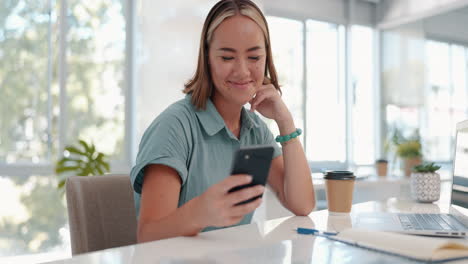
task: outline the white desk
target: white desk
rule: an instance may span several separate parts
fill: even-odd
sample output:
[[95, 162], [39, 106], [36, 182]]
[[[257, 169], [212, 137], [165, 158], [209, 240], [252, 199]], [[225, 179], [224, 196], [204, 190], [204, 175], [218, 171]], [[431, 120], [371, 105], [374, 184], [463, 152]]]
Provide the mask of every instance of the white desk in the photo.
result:
[[346, 217], [329, 216], [327, 210], [314, 212], [307, 217], [287, 217], [220, 230], [202, 233], [194, 237], [181, 237], [118, 248], [110, 249], [82, 255], [52, 263], [78, 263], [82, 264], [103, 263], [117, 264], [122, 263], [244, 263], [384, 263], [416, 263], [401, 258], [388, 255], [384, 255], [334, 242], [321, 237], [299, 235], [294, 231], [298, 227], [304, 227], [338, 231], [352, 226], [356, 213], [364, 212], [447, 212], [448, 206], [433, 204], [420, 204], [392, 198], [384, 201], [355, 204], [350, 215]]

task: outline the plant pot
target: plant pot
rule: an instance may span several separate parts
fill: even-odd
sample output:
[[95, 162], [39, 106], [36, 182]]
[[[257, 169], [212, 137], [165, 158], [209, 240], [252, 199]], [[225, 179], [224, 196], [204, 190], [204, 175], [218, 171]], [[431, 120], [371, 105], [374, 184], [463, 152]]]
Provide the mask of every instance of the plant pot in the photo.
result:
[[422, 163], [422, 159], [419, 157], [415, 158], [410, 158], [404, 159], [404, 174], [407, 178], [408, 177], [411, 175], [412, 169], [416, 166], [421, 164]]
[[440, 175], [437, 173], [424, 173], [413, 172], [411, 175], [410, 185], [411, 191], [411, 195], [413, 199], [419, 202], [430, 203], [439, 200], [440, 196], [440, 184], [441, 186]]
[[375, 164], [377, 175], [383, 177], [387, 176], [388, 168], [388, 162], [385, 160], [377, 160]]

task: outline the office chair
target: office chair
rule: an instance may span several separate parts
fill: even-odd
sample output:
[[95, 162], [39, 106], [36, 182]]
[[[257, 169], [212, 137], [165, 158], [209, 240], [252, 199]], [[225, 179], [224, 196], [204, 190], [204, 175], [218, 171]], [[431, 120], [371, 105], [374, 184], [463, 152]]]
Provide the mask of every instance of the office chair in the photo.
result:
[[129, 175], [105, 175], [103, 176], [94, 176], [90, 177], [74, 176], [68, 178], [66, 184], [66, 195], [68, 207], [69, 221], [71, 241], [72, 255], [80, 254], [109, 248], [129, 245], [137, 243], [136, 234], [137, 226], [136, 211], [134, 206], [133, 191], [131, 185]]

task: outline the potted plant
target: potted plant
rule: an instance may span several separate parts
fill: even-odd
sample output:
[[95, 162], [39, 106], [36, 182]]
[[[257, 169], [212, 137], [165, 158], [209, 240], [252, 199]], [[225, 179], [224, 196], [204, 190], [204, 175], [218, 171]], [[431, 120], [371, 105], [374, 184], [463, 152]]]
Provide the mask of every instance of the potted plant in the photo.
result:
[[422, 160], [422, 148], [419, 134], [418, 130], [415, 130], [412, 136], [408, 137], [403, 136], [403, 135], [399, 130], [395, 128], [392, 135], [390, 140], [392, 147], [393, 151], [402, 161], [402, 166], [405, 176], [408, 177], [410, 176], [412, 168], [417, 165], [421, 164]]
[[58, 189], [62, 189], [64, 187], [67, 177], [72, 175], [77, 176], [85, 176], [102, 175], [106, 172], [110, 172], [110, 166], [106, 159], [106, 154], [96, 151], [95, 145], [91, 143], [87, 143], [83, 140], [79, 140], [77, 145], [70, 145], [65, 147], [64, 157], [57, 162], [55, 168], [56, 173], [59, 178]]
[[421, 143], [417, 140], [411, 140], [398, 144], [396, 148], [397, 155], [401, 158], [402, 158], [404, 166], [404, 175], [408, 177], [410, 176], [412, 168], [416, 166], [421, 164], [422, 160]]
[[440, 180], [440, 175], [436, 171], [441, 167], [433, 163], [426, 163], [415, 166], [411, 175], [411, 181], [410, 185], [412, 198], [419, 202], [433, 202], [439, 200], [440, 196], [440, 187], [441, 183]]

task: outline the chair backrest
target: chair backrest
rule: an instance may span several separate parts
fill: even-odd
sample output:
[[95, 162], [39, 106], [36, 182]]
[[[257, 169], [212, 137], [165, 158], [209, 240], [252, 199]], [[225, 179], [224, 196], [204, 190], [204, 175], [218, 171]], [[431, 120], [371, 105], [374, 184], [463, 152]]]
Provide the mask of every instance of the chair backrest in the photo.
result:
[[136, 238], [137, 222], [132, 189], [130, 179], [128, 175], [104, 175], [91, 177], [73, 176], [68, 178], [66, 184], [66, 193], [68, 208], [72, 255], [110, 248], [128, 245], [136, 243]]

